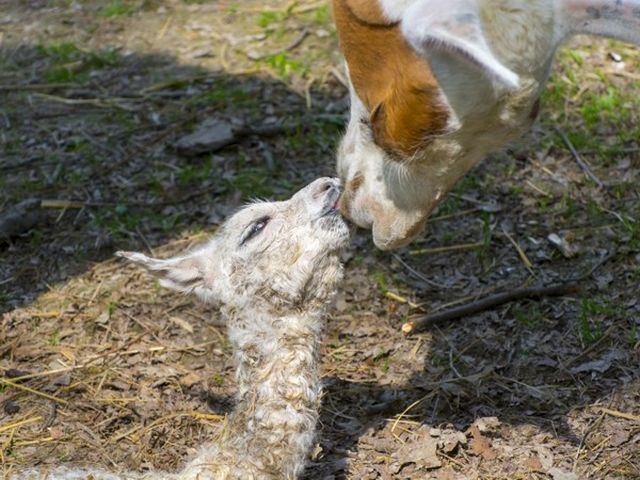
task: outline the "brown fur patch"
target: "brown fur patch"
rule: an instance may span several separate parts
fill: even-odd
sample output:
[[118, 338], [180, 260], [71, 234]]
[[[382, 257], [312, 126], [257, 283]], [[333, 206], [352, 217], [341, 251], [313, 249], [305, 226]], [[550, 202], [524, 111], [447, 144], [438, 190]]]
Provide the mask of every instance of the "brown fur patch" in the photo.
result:
[[346, 189], [349, 193], [354, 194], [355, 194], [360, 187], [361, 187], [364, 182], [364, 176], [360, 173], [356, 173], [352, 179], [352, 180], [347, 183]]
[[403, 238], [412, 238], [412, 239], [424, 231], [425, 227], [425, 221], [418, 221], [420, 222], [416, 222], [413, 226], [409, 228]]
[[362, 21], [374, 25], [390, 25], [394, 22], [389, 21], [383, 14], [383, 12], [377, 0], [345, 0], [348, 7], [355, 16]]
[[[440, 90], [427, 62], [410, 47], [402, 35], [398, 24], [381, 23], [375, 20], [377, 15], [384, 19], [376, 0], [370, 0], [366, 15], [360, 10], [352, 10], [352, 4], [362, 4], [351, 0], [333, 0], [334, 14], [341, 47], [349, 67], [350, 77], [356, 92], [371, 114], [371, 120], [375, 143], [387, 151], [405, 157], [410, 156], [427, 143], [430, 138], [445, 131], [448, 123], [449, 113], [440, 98]], [[371, 16], [374, 22], [367, 20]]]

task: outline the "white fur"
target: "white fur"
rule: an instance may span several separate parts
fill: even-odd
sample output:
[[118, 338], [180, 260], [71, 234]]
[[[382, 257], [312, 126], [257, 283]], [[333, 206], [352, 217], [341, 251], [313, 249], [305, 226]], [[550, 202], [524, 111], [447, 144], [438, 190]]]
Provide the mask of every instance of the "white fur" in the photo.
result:
[[441, 89], [441, 97], [449, 110], [450, 128], [411, 157], [398, 162], [374, 143], [371, 133], [361, 121], [370, 114], [351, 88], [352, 111], [349, 126], [338, 152], [338, 172], [347, 185], [358, 175], [365, 180], [349, 203], [347, 215], [361, 226], [372, 227], [375, 244], [382, 249], [394, 248], [407, 244], [420, 233], [416, 226], [425, 223], [431, 211], [464, 173], [488, 153], [502, 147], [526, 131], [534, 120], [531, 113], [547, 79], [555, 51], [561, 42], [574, 34], [587, 33], [618, 38], [640, 44], [640, 0], [481, 0], [418, 0], [398, 2], [379, 0], [388, 17], [399, 21], [403, 34], [411, 46], [428, 60]]
[[[194, 293], [209, 302], [220, 305], [226, 320], [235, 363], [238, 388], [236, 409], [227, 418], [214, 441], [208, 444], [179, 472], [115, 473], [95, 468], [56, 467], [51, 470], [33, 469], [14, 473], [12, 480], [76, 480], [92, 478], [96, 480], [217, 480], [226, 479], [269, 480], [296, 479], [303, 470], [307, 454], [313, 444], [321, 394], [318, 366], [318, 359], [324, 312], [342, 276], [339, 253], [349, 240], [348, 227], [334, 208], [340, 189], [337, 179], [319, 179], [296, 194], [289, 201], [252, 204], [231, 217], [208, 244], [192, 252], [165, 260], [154, 259], [140, 253], [122, 252], [118, 254], [144, 267], [165, 285], [186, 293]], [[270, 217], [266, 225], [247, 241], [247, 233], [265, 217]]]

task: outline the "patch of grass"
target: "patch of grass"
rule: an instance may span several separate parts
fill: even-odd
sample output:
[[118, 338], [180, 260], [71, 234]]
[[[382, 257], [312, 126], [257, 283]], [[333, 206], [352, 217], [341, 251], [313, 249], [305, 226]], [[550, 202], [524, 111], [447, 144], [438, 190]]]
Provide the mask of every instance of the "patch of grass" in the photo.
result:
[[240, 106], [246, 107], [260, 104], [256, 96], [242, 87], [229, 85], [227, 82], [218, 82], [207, 91], [196, 97], [195, 102], [197, 106], [215, 106], [219, 108], [225, 108], [230, 105], [236, 108]]
[[287, 18], [289, 14], [287, 11], [266, 11], [260, 13], [256, 21], [257, 25], [262, 28], [269, 28], [272, 24], [281, 22]]
[[610, 86], [603, 95], [595, 92], [588, 92], [585, 96], [580, 112], [584, 120], [587, 127], [592, 128], [602, 123], [606, 122], [617, 125], [629, 118], [630, 114], [629, 110], [624, 107], [624, 99], [618, 90]]
[[472, 171], [461, 177], [461, 178], [457, 183], [453, 191], [455, 193], [461, 195], [471, 190], [483, 189], [485, 186], [485, 180], [484, 176], [482, 177], [473, 171]]
[[448, 366], [449, 361], [447, 356], [446, 355], [442, 355], [434, 352], [431, 356], [431, 364], [435, 367], [439, 367]]
[[94, 222], [96, 226], [107, 230], [116, 238], [129, 238], [130, 232], [135, 231], [136, 226], [140, 223], [141, 219], [149, 217], [149, 212], [141, 211], [131, 212], [126, 205], [120, 204], [115, 206], [102, 208], [95, 211], [94, 218]]
[[628, 335], [628, 342], [630, 347], [633, 348], [640, 339], [640, 336], [636, 322], [632, 319], [631, 322], [631, 326]]
[[584, 297], [581, 301], [579, 315], [579, 331], [581, 339], [585, 345], [591, 345], [600, 339], [604, 332], [601, 317], [605, 315], [610, 316], [618, 313], [617, 309], [613, 308], [606, 302], [596, 299]]
[[261, 61], [272, 69], [275, 75], [280, 79], [285, 80], [295, 73], [302, 75], [307, 72], [307, 68], [300, 62], [291, 58], [287, 52], [281, 52], [276, 54], [268, 55]]
[[389, 370], [391, 362], [391, 357], [390, 352], [386, 351], [378, 354], [373, 357], [373, 362], [380, 365], [383, 372], [386, 374]]
[[226, 182], [231, 189], [239, 190], [246, 198], [264, 198], [273, 196], [273, 187], [271, 175], [265, 169], [259, 168], [244, 168], [235, 176]]
[[543, 213], [548, 212], [552, 209], [551, 208], [554, 203], [552, 197], [548, 196], [540, 196], [537, 200], [538, 207], [537, 207], [540, 212]]
[[522, 184], [512, 184], [510, 188], [512, 194], [515, 195], [519, 195], [523, 193], [524, 192], [524, 188]]
[[575, 203], [573, 198], [570, 192], [565, 192], [560, 203], [559, 201], [559, 208], [561, 208], [563, 213], [566, 218], [571, 218], [575, 215], [576, 211]]
[[328, 4], [320, 6], [304, 15], [304, 20], [312, 22], [320, 26], [332, 26], [332, 21], [331, 12]]
[[543, 323], [545, 317], [543, 312], [538, 304], [532, 304], [525, 307], [520, 308], [516, 308], [513, 310], [514, 318], [520, 323], [525, 326], [529, 328], [534, 328], [538, 326]]
[[73, 43], [71, 42], [55, 42], [45, 45], [39, 45], [35, 48], [39, 53], [56, 60], [58, 62], [67, 62], [78, 59], [82, 54], [82, 50]]
[[492, 217], [490, 213], [486, 212], [481, 212], [482, 230], [481, 234], [482, 236], [482, 248], [478, 249], [476, 255], [479, 261], [482, 265], [486, 267], [485, 262], [490, 259], [491, 246], [493, 230], [492, 225]]
[[44, 73], [46, 81], [52, 83], [69, 83], [85, 80], [90, 70], [100, 69], [117, 65], [119, 61], [119, 56], [118, 49], [113, 48], [109, 48], [101, 50], [89, 50], [83, 49], [71, 42], [54, 42], [49, 44], [37, 46], [37, 51], [42, 55], [50, 59], [51, 63]]
[[187, 164], [182, 167], [178, 176], [178, 183], [181, 187], [185, 187], [201, 181], [209, 179], [211, 177], [212, 169], [212, 162], [206, 161], [199, 165], [195, 164]]
[[463, 202], [460, 198], [448, 195], [442, 203], [438, 207], [437, 216], [442, 216], [449, 215], [461, 210], [463, 206]]
[[100, 15], [104, 17], [109, 17], [126, 16], [130, 15], [136, 11], [137, 6], [128, 2], [121, 0], [111, 0], [104, 5], [100, 11]]
[[622, 210], [619, 215], [619, 219], [622, 223], [623, 229], [622, 241], [626, 244], [626, 248], [635, 251], [640, 250], [640, 222], [638, 219], [638, 211], [631, 211], [629, 212]]
[[224, 378], [218, 373], [214, 373], [212, 376], [212, 380], [214, 385], [219, 387], [223, 385], [224, 381]]
[[60, 338], [58, 333], [56, 332], [52, 334], [49, 340], [49, 344], [52, 346], [57, 346], [60, 342]]
[[577, 51], [573, 49], [567, 49], [566, 53], [568, 57], [570, 57], [578, 66], [582, 66], [584, 63], [584, 57]]
[[388, 290], [388, 284], [386, 276], [386, 273], [382, 270], [375, 270], [372, 274], [374, 280], [383, 294], [387, 292]]
[[601, 207], [595, 200], [589, 199], [586, 206], [586, 210], [587, 216], [589, 220], [592, 224], [600, 224], [607, 218]]

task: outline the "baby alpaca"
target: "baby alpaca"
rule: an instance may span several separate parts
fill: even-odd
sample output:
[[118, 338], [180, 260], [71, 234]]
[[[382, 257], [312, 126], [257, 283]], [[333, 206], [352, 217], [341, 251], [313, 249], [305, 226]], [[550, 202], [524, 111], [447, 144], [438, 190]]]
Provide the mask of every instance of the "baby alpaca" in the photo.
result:
[[184, 255], [162, 260], [148, 257], [140, 253], [117, 252], [122, 256], [144, 267], [159, 279], [161, 285], [187, 293], [194, 293], [205, 301], [219, 305], [226, 320], [235, 363], [238, 387], [237, 404], [213, 442], [208, 444], [179, 473], [113, 474], [105, 471], [61, 469], [49, 472], [31, 470], [17, 474], [15, 478], [61, 480], [92, 478], [96, 480], [136, 479], [173, 480], [253, 479], [257, 480], [296, 479], [303, 470], [306, 456], [313, 442], [319, 407], [321, 390], [318, 372], [318, 358], [324, 311], [343, 275], [338, 253], [348, 243], [349, 229], [336, 208], [341, 189], [338, 179], [323, 178], [315, 181], [286, 201], [252, 204], [232, 216], [204, 247]]

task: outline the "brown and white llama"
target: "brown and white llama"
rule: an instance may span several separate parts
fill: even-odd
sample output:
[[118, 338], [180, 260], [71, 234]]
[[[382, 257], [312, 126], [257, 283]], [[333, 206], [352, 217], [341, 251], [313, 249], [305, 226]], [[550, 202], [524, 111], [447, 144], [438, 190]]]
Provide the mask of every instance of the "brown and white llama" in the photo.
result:
[[158, 278], [161, 285], [186, 293], [193, 293], [205, 301], [219, 306], [225, 318], [234, 358], [238, 388], [236, 407], [221, 426], [217, 436], [200, 451], [180, 472], [114, 473], [98, 469], [61, 467], [48, 471], [34, 469], [15, 473], [14, 479], [83, 480], [120, 480], [125, 479], [170, 480], [199, 480], [228, 479], [257, 480], [296, 479], [303, 470], [307, 455], [313, 443], [319, 412], [321, 388], [318, 370], [319, 350], [325, 310], [343, 274], [339, 253], [348, 243], [349, 230], [336, 207], [341, 190], [338, 179], [324, 178], [315, 181], [284, 202], [256, 202], [239, 211], [224, 223], [209, 243], [194, 251], [168, 259], [154, 259], [140, 253], [118, 251], [118, 255], [142, 266]]

